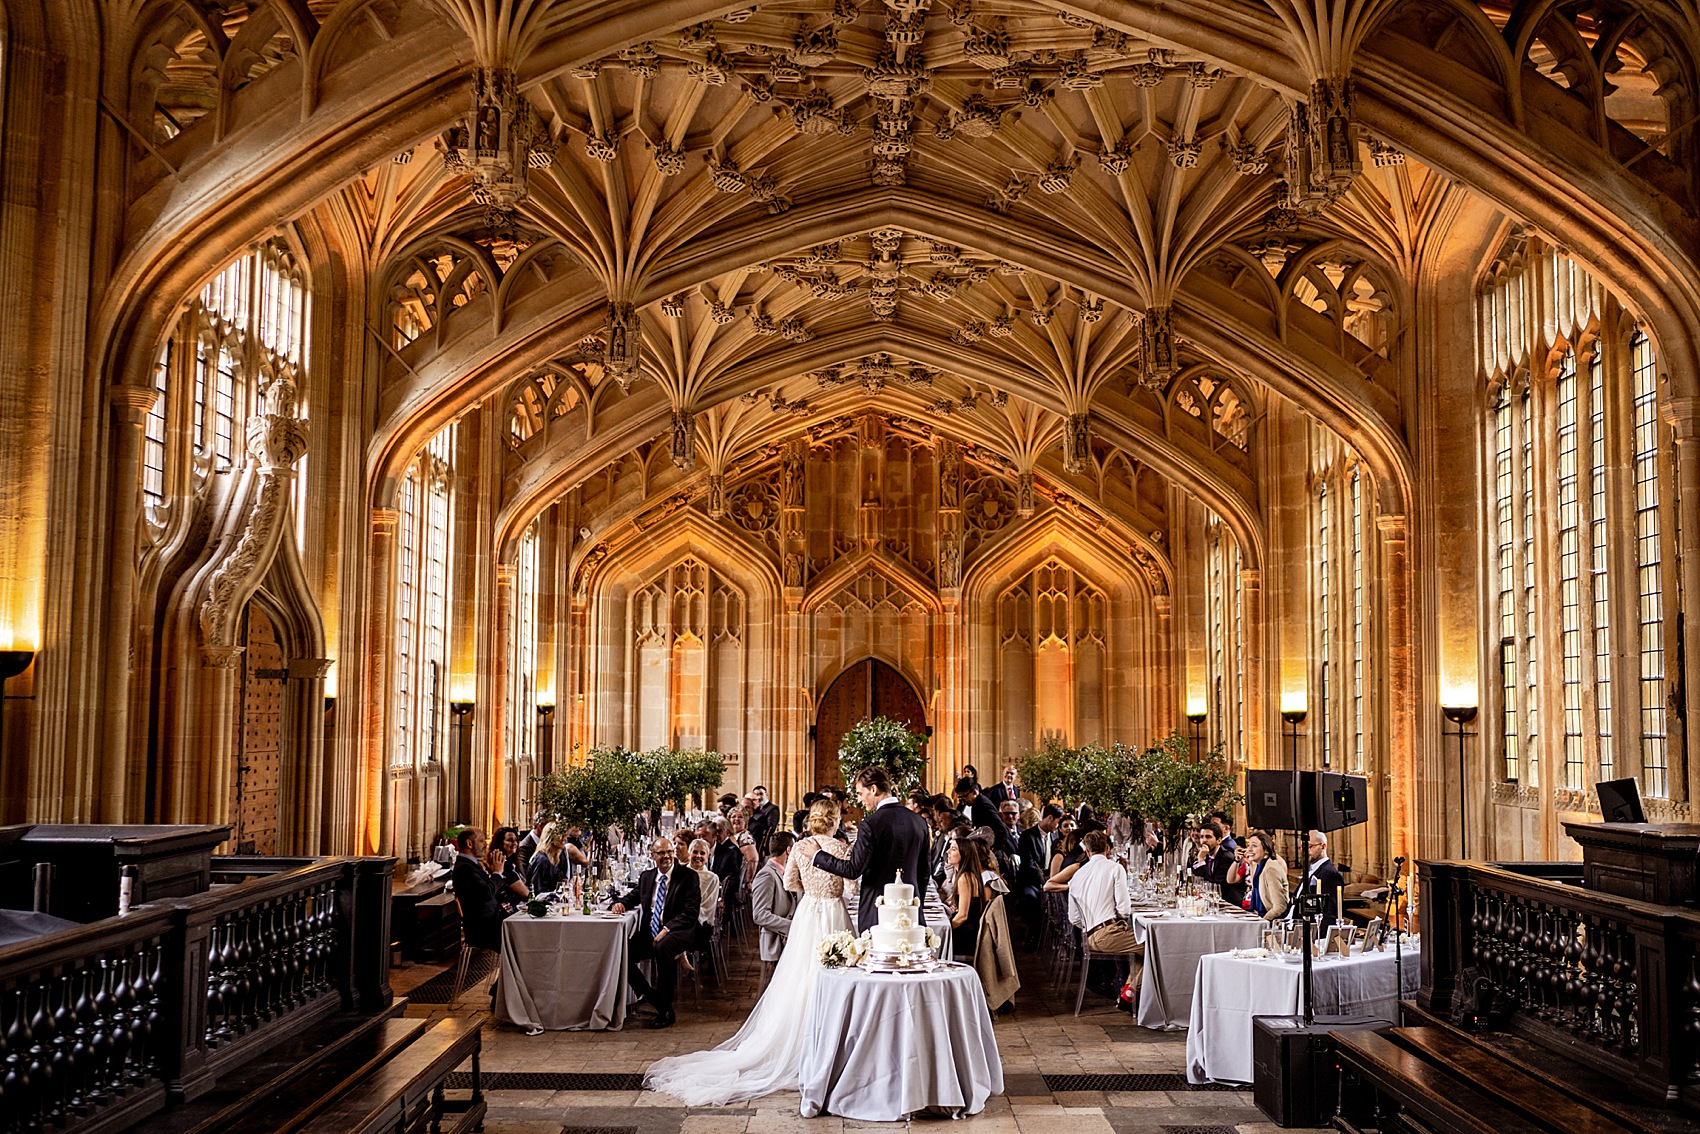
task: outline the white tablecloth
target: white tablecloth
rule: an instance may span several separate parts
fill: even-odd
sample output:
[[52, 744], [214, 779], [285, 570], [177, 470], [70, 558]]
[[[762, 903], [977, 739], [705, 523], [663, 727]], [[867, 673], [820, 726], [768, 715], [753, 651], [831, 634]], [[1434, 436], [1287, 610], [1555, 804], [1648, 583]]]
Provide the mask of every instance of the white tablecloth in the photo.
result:
[[[1252, 1082], [1253, 1078], [1253, 1016], [1291, 1016], [1299, 1014], [1302, 965], [1277, 959], [1251, 960], [1220, 954], [1202, 957], [1198, 972], [1186, 1048], [1188, 1081]], [[1318, 1014], [1362, 1016], [1396, 1021], [1398, 999], [1394, 994], [1395, 956], [1392, 949], [1344, 959], [1334, 956], [1316, 962], [1313, 969], [1314, 1012]], [[1420, 982], [1417, 948], [1407, 945], [1403, 957], [1403, 996], [1414, 995]]]
[[1190, 1018], [1199, 961], [1205, 954], [1258, 946], [1267, 923], [1261, 918], [1229, 914], [1202, 918], [1180, 917], [1171, 911], [1158, 916], [1137, 911], [1132, 918], [1135, 937], [1146, 945], [1144, 969], [1136, 1018], [1138, 1025], [1159, 1029], [1185, 1028]]
[[800, 1055], [801, 1114], [808, 1118], [827, 1113], [864, 1121], [898, 1121], [915, 1112], [936, 1108], [956, 1114], [978, 1114], [990, 1096], [1002, 1093], [1005, 1084], [987, 1003], [976, 971], [962, 964], [919, 975], [874, 974], [855, 969], [824, 969], [820, 972]]
[[632, 910], [619, 917], [584, 916], [576, 914], [535, 919], [521, 913], [503, 920], [497, 1005], [500, 1018], [527, 1028], [538, 1027], [550, 1030], [620, 1030], [625, 1019], [628, 988], [629, 939], [636, 930], [639, 912]]

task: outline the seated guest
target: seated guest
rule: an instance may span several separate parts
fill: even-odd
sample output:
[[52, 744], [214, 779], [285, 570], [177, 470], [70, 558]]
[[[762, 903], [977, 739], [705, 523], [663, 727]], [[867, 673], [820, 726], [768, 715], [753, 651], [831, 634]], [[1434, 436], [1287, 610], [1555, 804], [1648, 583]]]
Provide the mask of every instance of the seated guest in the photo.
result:
[[570, 870], [570, 861], [566, 856], [566, 841], [565, 828], [559, 824], [547, 824], [542, 834], [537, 851], [533, 854], [529, 863], [529, 884], [533, 892], [540, 894], [558, 890], [567, 883]]
[[930, 819], [930, 808], [932, 795], [923, 789], [918, 787], [908, 792], [905, 805], [911, 811]]
[[1047, 804], [1043, 813], [1028, 810], [1025, 814], [1037, 817], [1022, 831], [1018, 845], [1018, 865], [1014, 889], [1016, 906], [1028, 925], [1027, 948], [1037, 948], [1043, 920], [1043, 903], [1042, 894], [1050, 860], [1049, 845], [1062, 811], [1055, 804]]
[[1229, 882], [1229, 874], [1236, 862], [1238, 847], [1225, 834], [1219, 821], [1212, 818], [1201, 823], [1197, 830], [1197, 858], [1190, 866], [1191, 875], [1204, 883], [1219, 887], [1224, 900], [1235, 905], [1243, 905], [1246, 889], [1244, 883]]
[[708, 949], [716, 919], [720, 895], [720, 884], [718, 876], [708, 869], [709, 847], [705, 840], [697, 839], [688, 844], [689, 866], [697, 873], [701, 897], [696, 936], [688, 948], [695, 951], [702, 951]]
[[794, 838], [790, 832], [775, 831], [769, 841], [770, 856], [757, 873], [751, 884], [751, 918], [760, 930], [760, 959], [765, 963], [777, 963], [784, 948], [798, 900], [797, 896], [786, 889], [784, 878]]
[[[522, 872], [527, 872], [527, 880], [529, 885], [529, 865], [541, 845], [541, 841], [548, 823], [547, 813], [537, 813], [533, 826], [520, 841], [517, 854]], [[546, 888], [533, 885], [531, 888], [540, 892]]]
[[457, 856], [452, 872], [453, 889], [461, 911], [463, 932], [467, 944], [472, 947], [494, 950], [500, 949], [501, 922], [509, 914], [498, 898], [504, 887], [501, 875], [507, 862], [500, 849], [491, 849], [482, 831], [469, 827], [456, 836]]
[[1288, 865], [1276, 854], [1274, 836], [1262, 831], [1253, 831], [1248, 834], [1246, 844], [1239, 853], [1239, 858], [1230, 874], [1230, 882], [1246, 884], [1248, 892], [1244, 907], [1272, 922], [1285, 914], [1289, 901]]
[[990, 851], [982, 841], [972, 838], [954, 838], [947, 853], [949, 863], [954, 873], [954, 888], [951, 900], [954, 954], [956, 960], [972, 965], [984, 911], [992, 895], [984, 880], [985, 873], [992, 870]]
[[754, 818], [754, 811], [746, 805], [740, 805], [730, 816], [732, 834], [731, 841], [742, 857], [742, 866], [738, 889], [740, 894], [747, 893], [747, 888], [762, 863], [758, 847], [766, 842], [768, 835], [757, 836], [751, 826]]
[[504, 855], [504, 864], [501, 870], [502, 889], [497, 896], [510, 913], [531, 897], [531, 890], [526, 879], [526, 864], [518, 858], [520, 841], [517, 828], [508, 826], [498, 828], [490, 844]]
[[698, 837], [704, 837], [710, 846], [710, 868], [721, 880], [721, 902], [728, 907], [741, 901], [740, 884], [744, 866], [744, 854], [729, 838], [729, 827], [722, 816], [710, 816], [705, 821], [706, 831], [699, 825]]
[[1060, 837], [1053, 852], [1050, 873], [1042, 888], [1047, 892], [1067, 892], [1070, 881], [1083, 862], [1084, 851], [1081, 845], [1081, 838], [1069, 818], [1065, 816], [1062, 825], [1065, 832]]
[[945, 858], [950, 832], [958, 818], [955, 806], [948, 796], [940, 794], [931, 797], [929, 807], [933, 836], [930, 849], [929, 868], [932, 877], [939, 885], [940, 893], [944, 892], [943, 883], [947, 866]]
[[[641, 874], [636, 886], [611, 908], [617, 914], [633, 908], [641, 911], [637, 929], [630, 942], [629, 982], [644, 1004], [656, 1013], [648, 1027], [664, 1028], [676, 1023], [673, 1006], [678, 956], [689, 948], [701, 913], [700, 893], [697, 875], [689, 866], [676, 863], [674, 843], [664, 837], [655, 839], [650, 849], [656, 865]], [[655, 978], [653, 985], [638, 966], [646, 959], [654, 962]]]
[[[1069, 916], [1071, 923], [1080, 928], [1091, 953], [1127, 957], [1133, 967], [1132, 979], [1136, 997], [1143, 973], [1144, 945], [1136, 941], [1130, 921], [1132, 908], [1127, 871], [1122, 865], [1109, 857], [1109, 838], [1103, 830], [1093, 830], [1081, 838], [1088, 857], [1073, 875], [1069, 885]], [[1121, 980], [1108, 987], [1100, 987], [1100, 991], [1112, 996], [1120, 994]]]
[[[1339, 895], [1344, 885], [1343, 873], [1330, 860], [1327, 834], [1313, 829], [1309, 832], [1308, 847], [1308, 859], [1305, 880], [1311, 893], [1322, 895], [1322, 920], [1329, 923], [1336, 917], [1339, 906]], [[1301, 884], [1300, 892], [1306, 888], [1305, 884]], [[1289, 918], [1293, 912], [1289, 909]]]
[[677, 861], [688, 863], [690, 858], [690, 846], [694, 840], [692, 831], [686, 827], [674, 831], [671, 837], [675, 845]]

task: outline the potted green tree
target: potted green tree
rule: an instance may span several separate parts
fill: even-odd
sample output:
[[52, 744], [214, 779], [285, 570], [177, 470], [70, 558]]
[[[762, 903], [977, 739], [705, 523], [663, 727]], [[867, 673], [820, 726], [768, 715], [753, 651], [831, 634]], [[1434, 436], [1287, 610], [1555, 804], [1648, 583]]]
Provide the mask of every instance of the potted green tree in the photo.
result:
[[846, 787], [851, 786], [859, 773], [867, 767], [882, 766], [891, 778], [894, 793], [901, 795], [920, 784], [927, 761], [922, 754], [925, 738], [910, 730], [905, 724], [882, 716], [860, 721], [845, 735], [839, 750], [839, 763]]

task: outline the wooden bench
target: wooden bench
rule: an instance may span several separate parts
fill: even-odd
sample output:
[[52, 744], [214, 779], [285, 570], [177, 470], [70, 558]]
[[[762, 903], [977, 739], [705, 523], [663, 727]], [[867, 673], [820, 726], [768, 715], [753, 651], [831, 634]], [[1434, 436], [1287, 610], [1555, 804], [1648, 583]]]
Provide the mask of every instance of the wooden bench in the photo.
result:
[[1338, 1130], [1358, 1134], [1385, 1129], [1405, 1130], [1417, 1123], [1436, 1134], [1655, 1134], [1654, 1130], [1607, 1106], [1563, 1089], [1550, 1080], [1514, 1065], [1486, 1046], [1452, 1029], [1439, 1027], [1406, 1027], [1374, 1032], [1342, 1032], [1333, 1038], [1342, 1074], [1341, 1107], [1334, 1124]]
[[[487, 1108], [480, 1086], [481, 1021], [476, 1018], [446, 1018], [431, 1024], [422, 1036], [322, 1108], [312, 1120], [299, 1128], [302, 1134], [377, 1134], [382, 1131], [425, 1130], [454, 1134], [481, 1129]], [[469, 1100], [447, 1100], [444, 1085], [449, 1074], [470, 1058], [474, 1086]], [[444, 1121], [450, 1115], [459, 1115], [452, 1125]]]

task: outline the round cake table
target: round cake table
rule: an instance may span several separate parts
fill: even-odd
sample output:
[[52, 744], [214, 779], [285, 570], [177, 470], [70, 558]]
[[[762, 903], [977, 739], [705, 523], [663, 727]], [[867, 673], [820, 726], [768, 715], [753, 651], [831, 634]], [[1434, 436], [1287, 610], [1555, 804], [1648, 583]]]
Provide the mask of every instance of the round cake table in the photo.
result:
[[1003, 1093], [1004, 1081], [990, 1014], [977, 973], [966, 965], [948, 964], [926, 974], [869, 973], [855, 968], [821, 969], [800, 1055], [801, 1114], [806, 1117], [828, 1114], [864, 1121], [899, 1121], [911, 1114], [931, 1109], [954, 1115], [977, 1115], [991, 1096]]

